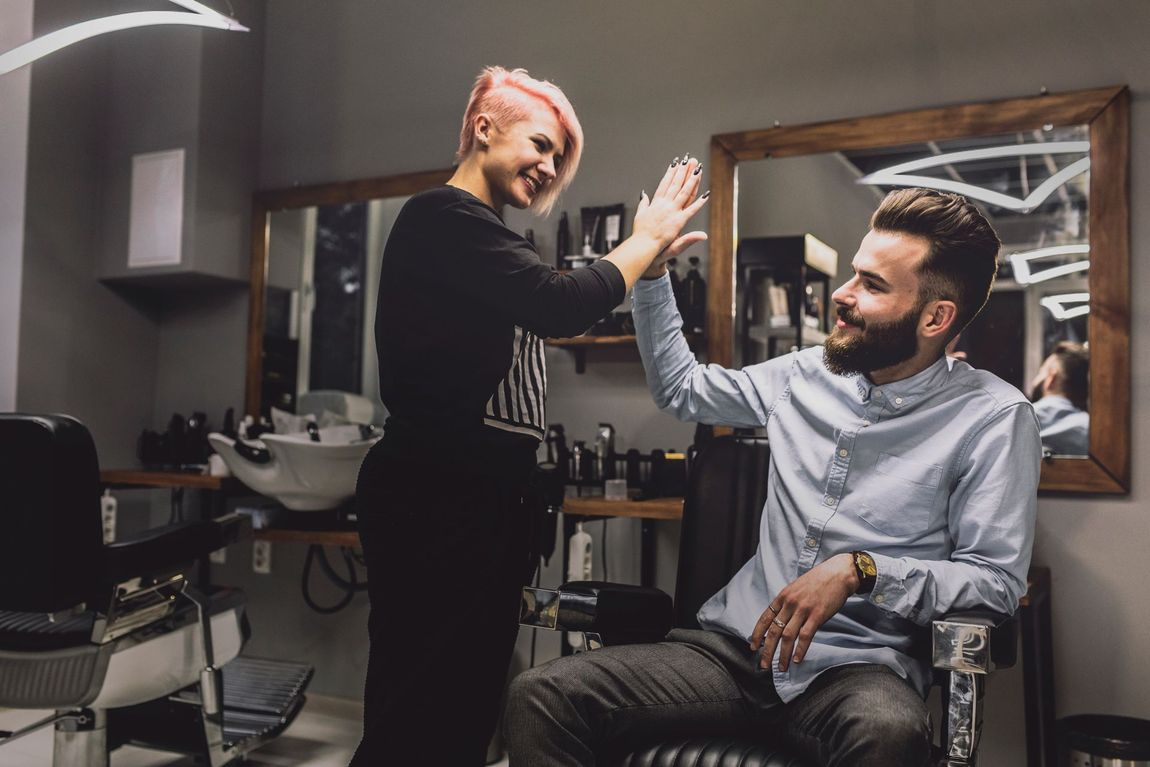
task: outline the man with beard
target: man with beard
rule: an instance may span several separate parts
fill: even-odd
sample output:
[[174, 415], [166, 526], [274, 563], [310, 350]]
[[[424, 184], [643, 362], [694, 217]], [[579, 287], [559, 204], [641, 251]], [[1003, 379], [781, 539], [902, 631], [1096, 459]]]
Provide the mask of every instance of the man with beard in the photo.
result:
[[1057, 455], [1087, 455], [1089, 451], [1089, 423], [1088, 404], [1089, 382], [1089, 352], [1086, 345], [1063, 340], [1056, 344], [1041, 366], [1038, 373], [1032, 381], [1030, 398], [1033, 403], [1040, 427], [1040, 437], [1045, 450]]
[[1017, 388], [944, 354], [945, 346], [985, 305], [996, 270], [999, 239], [983, 216], [962, 197], [916, 188], [887, 194], [852, 262], [853, 276], [833, 294], [838, 319], [826, 344], [735, 370], [697, 363], [682, 336], [669, 280], [658, 265], [635, 288], [634, 317], [649, 385], [658, 406], [684, 420], [739, 427], [765, 427], [772, 446], [769, 485], [756, 555], [697, 614], [702, 630], [674, 630], [659, 644], [613, 647], [552, 662], [522, 674], [512, 684], [505, 723], [512, 765], [591, 765], [604, 742], [772, 728], [814, 765], [924, 765], [929, 758], [930, 724], [924, 700], [931, 672], [916, 639], [935, 617], [956, 609], [982, 607], [1011, 614], [1024, 594], [1032, 544], [1041, 448], [1033, 408]]

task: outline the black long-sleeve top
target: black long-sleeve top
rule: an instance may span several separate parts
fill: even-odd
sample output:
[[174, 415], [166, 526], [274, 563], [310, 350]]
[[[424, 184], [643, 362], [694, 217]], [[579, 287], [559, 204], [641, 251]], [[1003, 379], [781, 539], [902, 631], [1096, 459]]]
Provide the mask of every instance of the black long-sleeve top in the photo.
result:
[[438, 447], [530, 449], [532, 453], [545, 431], [546, 370], [541, 338], [578, 335], [622, 302], [626, 287], [619, 269], [605, 260], [564, 274], [541, 262], [532, 244], [508, 228], [493, 209], [466, 191], [446, 185], [414, 196], [402, 208], [389, 237], [383, 254], [375, 330], [379, 363], [381, 396], [390, 413], [388, 432], [393, 441]]

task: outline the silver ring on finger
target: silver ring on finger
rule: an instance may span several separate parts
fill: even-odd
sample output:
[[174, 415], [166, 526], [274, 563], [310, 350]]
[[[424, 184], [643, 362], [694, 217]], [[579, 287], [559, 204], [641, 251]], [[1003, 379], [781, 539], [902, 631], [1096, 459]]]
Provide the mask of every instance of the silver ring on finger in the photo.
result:
[[775, 608], [771, 605], [769, 604], [766, 609], [771, 611], [771, 612], [777, 616], [779, 610]]
[[786, 623], [781, 621], [777, 618], [772, 619], [772, 623], [776, 626], [781, 630], [785, 629]]

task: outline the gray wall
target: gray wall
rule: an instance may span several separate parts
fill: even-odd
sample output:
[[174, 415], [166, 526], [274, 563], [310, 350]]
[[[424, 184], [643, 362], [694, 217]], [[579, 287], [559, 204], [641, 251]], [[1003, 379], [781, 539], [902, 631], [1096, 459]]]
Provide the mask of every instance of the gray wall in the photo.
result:
[[[184, 27], [148, 27], [100, 36], [57, 52], [32, 66], [23, 257], [19, 310], [19, 371], [15, 406], [26, 411], [68, 412], [84, 421], [95, 437], [103, 467], [134, 465], [135, 441], [142, 428], [163, 429], [172, 413], [204, 410], [217, 426], [228, 406], [242, 409], [247, 303], [246, 282], [251, 190], [255, 187], [262, 52], [262, 2], [245, 0], [233, 4], [255, 31], [247, 35]], [[128, 175], [132, 154], [180, 146], [187, 148], [185, 254], [201, 272], [223, 277], [207, 289], [141, 287], [128, 280], [111, 287], [96, 278], [124, 269], [128, 215]], [[35, 5], [35, 30], [41, 34], [92, 17], [91, 4], [80, 0], [56, 0]], [[118, 0], [105, 11], [132, 9], [131, 3]], [[5, 195], [13, 187], [5, 176]]]
[[[142, 428], [152, 425], [154, 383], [157, 373], [158, 330], [154, 317], [95, 280], [97, 257], [103, 222], [100, 204], [104, 194], [103, 162], [106, 131], [104, 104], [109, 88], [110, 35], [64, 49], [33, 64], [28, 149], [24, 260], [21, 294], [19, 369], [16, 408], [29, 412], [67, 412], [82, 419], [92, 431], [104, 465], [128, 466], [133, 462], [135, 439]], [[91, 16], [91, 4], [80, 0], [36, 4], [34, 25], [37, 35]]]
[[[1143, 40], [1150, 9], [1142, 2], [1015, 2], [845, 4], [828, 1], [611, 3], [600, 0], [572, 6], [496, 3], [440, 9], [397, 3], [344, 2], [336, 6], [298, 0], [277, 0], [269, 9], [260, 178], [267, 187], [345, 179], [446, 166], [451, 161], [461, 112], [474, 74], [486, 63], [523, 66], [562, 85], [579, 112], [588, 140], [582, 171], [558, 208], [574, 212], [583, 204], [631, 203], [671, 157], [687, 151], [703, 155], [713, 133], [955, 103], [1125, 83], [1133, 87], [1132, 209], [1138, 211], [1148, 198], [1147, 89], [1150, 85], [1150, 57]], [[1150, 626], [1141, 591], [1150, 571], [1141, 543], [1150, 537], [1141, 473], [1150, 417], [1142, 404], [1150, 384], [1150, 365], [1144, 356], [1134, 360], [1134, 426], [1135, 485], [1129, 498], [1041, 499], [1036, 561], [1053, 566], [1058, 712], [1101, 711], [1146, 716], [1150, 664], [1144, 663]], [[585, 439], [599, 420], [613, 421], [626, 444], [644, 447], [687, 444], [689, 431], [655, 412], [643, 392], [638, 364], [623, 352], [589, 359], [587, 374], [578, 378], [565, 351], [550, 354], [551, 417]], [[989, 764], [1021, 763], [1020, 671], [995, 678], [987, 758]], [[1142, 218], [1133, 217], [1133, 285], [1149, 284], [1142, 257], [1150, 234]], [[511, 225], [535, 227], [543, 253], [551, 253], [556, 217], [542, 223], [512, 214]], [[1140, 349], [1149, 303], [1134, 289], [1133, 346]], [[1097, 652], [1097, 627], [1106, 627], [1107, 652]]]
[[[26, 68], [0, 77], [0, 108], [5, 116], [0, 125], [0, 175], [5, 181], [0, 187], [0, 411], [15, 410], [16, 399], [20, 301], [23, 257], [26, 165], [29, 115], [30, 69]], [[5, 22], [0, 29], [0, 51], [7, 51], [31, 39], [33, 30], [33, 0], [5, 0], [1, 6]]]

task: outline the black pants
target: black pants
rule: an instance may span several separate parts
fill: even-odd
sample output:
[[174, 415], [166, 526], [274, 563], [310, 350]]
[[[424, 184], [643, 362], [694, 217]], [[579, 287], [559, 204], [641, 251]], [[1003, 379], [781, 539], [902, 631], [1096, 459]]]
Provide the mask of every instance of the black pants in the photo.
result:
[[525, 483], [485, 476], [461, 476], [439, 462], [387, 453], [377, 445], [366, 457], [357, 484], [357, 510], [361, 540], [368, 567], [370, 610], [369, 627], [370, 649], [364, 699], [364, 735], [352, 763], [353, 767], [380, 767], [384, 765], [444, 765], [448, 767], [471, 767], [484, 764], [486, 749], [499, 715], [499, 704], [517, 634], [520, 588], [529, 582], [537, 564], [531, 508], [524, 501]]
[[834, 767], [920, 767], [929, 761], [931, 736], [929, 713], [917, 691], [888, 667], [874, 664], [845, 665], [821, 673], [804, 693], [785, 705], [775, 691], [771, 671], [760, 669], [746, 641], [710, 631], [675, 630], [661, 643], [616, 646], [555, 660], [517, 675], [509, 691], [504, 727], [512, 767], [588, 767], [606, 762], [601, 755], [675, 737], [739, 735], [787, 745], [803, 762]]

